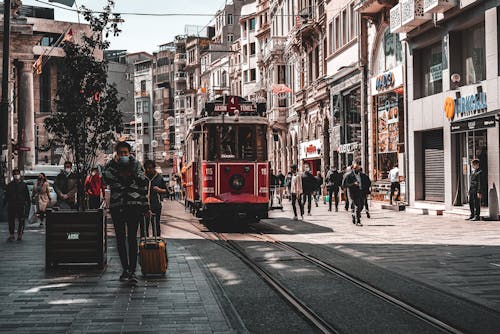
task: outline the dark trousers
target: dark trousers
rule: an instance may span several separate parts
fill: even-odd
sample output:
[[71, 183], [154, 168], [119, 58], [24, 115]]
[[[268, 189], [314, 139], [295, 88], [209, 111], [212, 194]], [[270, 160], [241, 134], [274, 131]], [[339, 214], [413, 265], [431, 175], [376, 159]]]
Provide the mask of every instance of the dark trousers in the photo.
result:
[[307, 194], [302, 194], [303, 204], [304, 208], [307, 200], [308, 206], [307, 205], [308, 213], [309, 214], [311, 213], [312, 195], [311, 193]]
[[89, 196], [89, 209], [99, 209], [100, 205], [101, 205], [101, 201], [100, 196]]
[[397, 194], [396, 201], [399, 201], [400, 199], [400, 183], [398, 182], [391, 182], [390, 197], [390, 204], [392, 204], [393, 200], [394, 193], [397, 188], [398, 193]]
[[474, 190], [470, 190], [469, 193], [469, 205], [471, 214], [469, 215], [472, 217], [480, 217], [480, 213], [481, 199], [477, 197], [478, 192]]
[[338, 210], [339, 198], [338, 193], [339, 195], [339, 189], [333, 190], [335, 189], [330, 188], [329, 190], [328, 188], [329, 200], [329, 209], [331, 212], [332, 208], [332, 204], [333, 198], [335, 201], [335, 207], [337, 212]]
[[[137, 261], [138, 244], [137, 243], [137, 232], [140, 220], [142, 219], [142, 215], [137, 208], [129, 207], [130, 208], [116, 209], [112, 209], [111, 214], [115, 231], [117, 243], [117, 247], [122, 267], [124, 271], [128, 270], [129, 272], [134, 273], [136, 269]], [[127, 252], [127, 243], [128, 245], [128, 255]]]
[[[160, 220], [160, 213], [153, 213], [153, 217], [149, 219], [148, 218], [140, 220], [140, 233], [141, 237], [150, 237], [149, 226], [152, 225], [152, 228], [155, 228], [155, 235], [158, 237], [162, 236], [161, 235]], [[152, 218], [154, 220], [152, 224], [151, 222]], [[146, 225], [144, 228], [144, 223], [146, 223]], [[146, 234], [144, 236], [144, 230]]]
[[24, 205], [9, 205], [7, 210], [9, 231], [10, 235], [13, 235], [15, 232], [15, 220], [17, 217], [18, 221], [18, 227], [17, 231], [18, 235], [22, 235], [23, 231], [24, 231], [25, 217], [25, 209]]
[[350, 205], [348, 204], [350, 204], [349, 201], [349, 195], [347, 191], [344, 192], [345, 196], [345, 209], [346, 211], [349, 210]]
[[365, 195], [360, 194], [355, 196], [351, 196], [351, 199], [353, 207], [352, 213], [353, 221], [360, 222], [361, 214], [362, 211], [365, 203]]
[[292, 193], [291, 196], [292, 206], [295, 218], [297, 215], [296, 203], [298, 202], [301, 216], [305, 215], [304, 214], [304, 206], [301, 199], [299, 198], [297, 198], [297, 194]]
[[369, 213], [368, 195], [363, 195], [364, 197], [364, 207], [367, 213], [368, 211]]

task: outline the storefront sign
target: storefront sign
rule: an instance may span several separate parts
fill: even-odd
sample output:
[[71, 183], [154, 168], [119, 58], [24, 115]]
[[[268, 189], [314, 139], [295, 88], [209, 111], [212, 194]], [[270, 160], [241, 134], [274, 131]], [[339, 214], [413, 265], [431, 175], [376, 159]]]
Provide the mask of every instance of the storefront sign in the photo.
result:
[[487, 112], [487, 107], [486, 92], [479, 92], [479, 93], [455, 99], [454, 112], [454, 116], [453, 120], [458, 120], [476, 116], [483, 113]]
[[383, 92], [389, 91], [393, 89], [403, 85], [403, 69], [402, 65], [401, 65], [389, 71], [380, 74], [372, 78], [371, 79], [371, 88], [372, 96]]
[[340, 153], [351, 153], [356, 151], [360, 149], [360, 143], [356, 142], [351, 142], [353, 143], [344, 144], [340, 145], [337, 150], [339, 154]]
[[300, 150], [299, 154], [301, 159], [319, 158], [320, 157], [322, 145], [320, 140], [314, 140], [306, 142], [300, 144]]
[[451, 133], [463, 132], [467, 131], [484, 129], [496, 126], [496, 115], [485, 117], [479, 118], [472, 120], [467, 121], [453, 122], [451, 125]]

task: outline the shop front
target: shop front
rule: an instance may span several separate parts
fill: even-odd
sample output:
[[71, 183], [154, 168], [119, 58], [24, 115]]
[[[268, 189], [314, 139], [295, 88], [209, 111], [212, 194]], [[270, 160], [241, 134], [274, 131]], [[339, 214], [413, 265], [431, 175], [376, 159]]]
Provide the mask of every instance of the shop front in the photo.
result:
[[[471, 169], [470, 164], [473, 159], [479, 159], [482, 172], [481, 185], [482, 183], [482, 206], [488, 206], [489, 154], [489, 150], [493, 155], [498, 149], [498, 143], [488, 143], [488, 132], [498, 132], [498, 111], [488, 111], [487, 98], [486, 93], [482, 91], [481, 86], [478, 86], [478, 93], [464, 96], [458, 96], [454, 99], [448, 96], [445, 100], [445, 112], [447, 117], [450, 121], [450, 131], [457, 158], [454, 168], [457, 176], [456, 185], [456, 192], [453, 201], [453, 206], [462, 205], [468, 203], [468, 192]], [[499, 158], [493, 157], [493, 162]]]
[[309, 141], [301, 143], [299, 147], [299, 158], [302, 163], [302, 169], [305, 164], [308, 164], [313, 175], [316, 175], [317, 172], [321, 172], [322, 147], [322, 143], [320, 139]]
[[404, 106], [403, 100], [404, 96], [403, 79], [403, 67], [400, 65], [393, 69], [380, 74], [371, 79], [371, 90], [373, 101], [372, 123], [373, 143], [372, 159], [374, 168], [373, 173], [373, 177], [375, 181], [384, 180], [388, 178], [389, 171], [397, 164], [399, 165], [400, 173], [404, 172], [403, 167], [403, 156], [405, 148], [404, 141], [404, 114], [403, 110]]

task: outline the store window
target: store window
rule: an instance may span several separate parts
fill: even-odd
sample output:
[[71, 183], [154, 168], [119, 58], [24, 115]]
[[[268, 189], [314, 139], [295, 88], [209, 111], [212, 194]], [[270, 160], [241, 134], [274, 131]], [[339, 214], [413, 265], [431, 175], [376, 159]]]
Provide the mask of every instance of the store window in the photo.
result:
[[390, 33], [390, 29], [387, 29], [381, 39], [377, 54], [376, 59], [375, 73], [381, 73], [391, 69], [401, 64], [403, 59], [402, 48], [401, 42], [398, 34], [394, 34]]
[[404, 148], [403, 144], [404, 140], [404, 122], [402, 110], [403, 104], [403, 94], [398, 92], [390, 92], [383, 94], [377, 95], [375, 99], [377, 130], [376, 161], [377, 161], [376, 170], [376, 180], [386, 179], [390, 170], [398, 160], [398, 153], [404, 153]]
[[443, 52], [441, 42], [435, 44], [422, 49], [414, 51], [414, 68], [416, 69], [414, 73], [420, 77], [415, 81], [420, 83], [416, 84], [414, 94], [416, 99], [417, 98], [423, 97], [443, 92], [442, 76], [443, 70], [442, 56]]

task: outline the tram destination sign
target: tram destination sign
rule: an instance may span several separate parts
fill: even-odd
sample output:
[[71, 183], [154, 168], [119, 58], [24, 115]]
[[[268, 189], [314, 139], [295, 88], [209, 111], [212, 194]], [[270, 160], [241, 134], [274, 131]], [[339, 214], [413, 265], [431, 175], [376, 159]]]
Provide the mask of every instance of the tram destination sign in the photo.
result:
[[242, 112], [255, 112], [256, 110], [256, 106], [252, 104], [241, 104], [236, 106], [232, 106], [228, 104], [215, 104], [214, 107], [214, 111], [217, 112], [225, 112], [234, 113], [235, 111]]
[[211, 102], [205, 102], [205, 110], [209, 116], [211, 115], [223, 113], [233, 114], [238, 113], [241, 115], [250, 114], [254, 115], [256, 114], [265, 113], [266, 109], [266, 103], [254, 103], [237, 96], [228, 96], [224, 98], [219, 98]]

